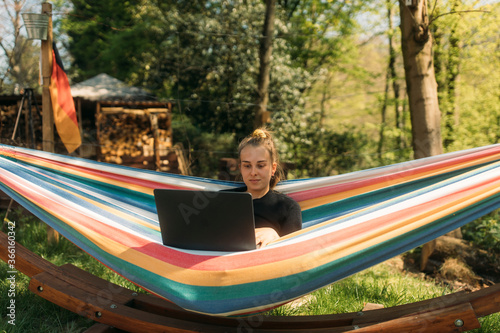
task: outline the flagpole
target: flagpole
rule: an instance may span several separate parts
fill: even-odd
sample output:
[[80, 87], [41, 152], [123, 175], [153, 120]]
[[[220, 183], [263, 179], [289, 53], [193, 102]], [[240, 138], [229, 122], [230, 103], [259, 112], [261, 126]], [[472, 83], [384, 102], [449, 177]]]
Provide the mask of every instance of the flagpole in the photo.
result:
[[[52, 12], [52, 4], [48, 2], [44, 2], [42, 5], [42, 13], [49, 17], [47, 36], [47, 39], [41, 41], [41, 64], [42, 86], [42, 118], [43, 150], [49, 152], [54, 152], [54, 118], [52, 108], [50, 93], [50, 83], [52, 71], [52, 45], [53, 41]], [[59, 238], [58, 232], [47, 226], [47, 237], [50, 242], [58, 242]]]

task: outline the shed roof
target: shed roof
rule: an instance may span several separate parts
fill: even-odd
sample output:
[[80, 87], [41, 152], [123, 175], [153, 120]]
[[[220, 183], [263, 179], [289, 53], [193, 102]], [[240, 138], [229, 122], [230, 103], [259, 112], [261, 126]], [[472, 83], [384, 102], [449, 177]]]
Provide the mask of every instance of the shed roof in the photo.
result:
[[95, 101], [102, 100], [125, 100], [140, 101], [155, 100], [154, 96], [143, 89], [127, 85], [127, 84], [107, 74], [103, 73], [89, 79], [71, 86], [72, 97], [81, 97], [86, 99]]

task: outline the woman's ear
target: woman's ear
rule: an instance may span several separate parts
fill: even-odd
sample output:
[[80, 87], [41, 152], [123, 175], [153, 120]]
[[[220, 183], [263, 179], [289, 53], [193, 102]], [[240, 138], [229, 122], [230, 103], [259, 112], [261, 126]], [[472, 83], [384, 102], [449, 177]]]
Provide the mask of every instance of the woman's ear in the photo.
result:
[[272, 165], [272, 175], [274, 176], [275, 173], [277, 169], [277, 164], [275, 161]]

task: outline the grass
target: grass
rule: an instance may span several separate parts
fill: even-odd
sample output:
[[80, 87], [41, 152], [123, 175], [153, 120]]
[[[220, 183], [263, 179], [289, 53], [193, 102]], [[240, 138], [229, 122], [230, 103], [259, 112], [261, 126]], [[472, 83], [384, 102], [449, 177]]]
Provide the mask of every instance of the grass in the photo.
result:
[[[299, 315], [317, 315], [354, 312], [362, 311], [366, 303], [382, 304], [386, 308], [420, 301], [445, 295], [454, 292], [445, 285], [441, 285], [435, 281], [426, 279], [423, 274], [418, 275], [403, 273], [392, 264], [399, 259], [394, 258], [388, 261], [375, 266], [312, 293], [304, 298], [270, 311], [269, 314], [282, 316]], [[500, 325], [500, 312], [479, 319], [482, 328], [468, 331], [474, 333], [495, 333], [499, 331]]]
[[[389, 307], [437, 297], [453, 292], [446, 287], [425, 279], [422, 275], [404, 274], [394, 265], [398, 263], [396, 258], [354, 275], [317, 291], [297, 301], [270, 311], [269, 314], [282, 316], [299, 315], [314, 315], [353, 312], [362, 310], [365, 303], [377, 303]], [[29, 292], [28, 288], [29, 278], [20, 273], [16, 274], [15, 295], [16, 312], [15, 326], [9, 324], [8, 307], [11, 297], [8, 296], [10, 289], [8, 265], [0, 260], [0, 329], [0, 333], [29, 332], [51, 333], [58, 332], [82, 332], [95, 323], [59, 307]], [[139, 291], [136, 286], [111, 271], [69, 242], [63, 237], [58, 244], [48, 244], [46, 236], [46, 226], [34, 218], [25, 215], [20, 211], [10, 213], [9, 218], [16, 222], [16, 240], [32, 251], [57, 265], [70, 263], [104, 279], [133, 290]], [[497, 332], [500, 325], [500, 312], [480, 319], [483, 328], [470, 332]], [[0, 219], [3, 220], [4, 213], [0, 213]], [[5, 224], [2, 231], [6, 231]]]
[[428, 281], [407, 275], [401, 274], [387, 262], [369, 268], [352, 276], [315, 292], [311, 294], [311, 299], [304, 304], [298, 307], [291, 305], [285, 305], [281, 309], [273, 310], [278, 312], [282, 315], [292, 314], [296, 315], [323, 314], [351, 312], [361, 311], [366, 303], [372, 303], [381, 304], [385, 307], [390, 307], [403, 304], [415, 302], [444, 295], [451, 292], [445, 287], [441, 287]]
[[[0, 333], [29, 332], [55, 333], [60, 332], [81, 332], [94, 324], [94, 322], [57, 306], [33, 294], [28, 290], [29, 278], [21, 273], [15, 274], [15, 297], [9, 297], [10, 285], [8, 278], [10, 269], [7, 264], [0, 260]], [[16, 241], [47, 260], [59, 266], [68, 263], [72, 264], [104, 279], [133, 290], [139, 290], [136, 286], [113, 272], [101, 264], [64, 238], [62, 236], [58, 244], [49, 244], [47, 238], [46, 225], [31, 216], [24, 214], [21, 210], [9, 213], [9, 220], [16, 222], [15, 235]], [[15, 326], [9, 323], [10, 317], [7, 317], [10, 299], [15, 299]], [[3, 222], [5, 213], [1, 212], [0, 218]], [[6, 231], [7, 227], [3, 224], [2, 231]]]

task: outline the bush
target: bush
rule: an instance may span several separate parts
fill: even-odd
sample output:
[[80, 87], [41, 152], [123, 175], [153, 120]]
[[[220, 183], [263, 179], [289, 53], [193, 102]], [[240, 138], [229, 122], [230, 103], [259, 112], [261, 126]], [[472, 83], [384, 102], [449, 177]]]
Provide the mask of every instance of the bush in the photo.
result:
[[479, 247], [493, 252], [500, 253], [500, 224], [499, 220], [500, 216], [500, 210], [497, 210], [476, 220], [466, 225], [462, 228], [462, 232], [465, 239], [470, 241]]
[[188, 161], [191, 175], [199, 177], [210, 178], [216, 178], [218, 173], [219, 163], [220, 159], [226, 157], [236, 157], [237, 153], [236, 135], [231, 133], [214, 133], [206, 132], [194, 125], [189, 118], [182, 115], [176, 115], [175, 119], [172, 123], [172, 127], [174, 135], [174, 144], [181, 143]]

